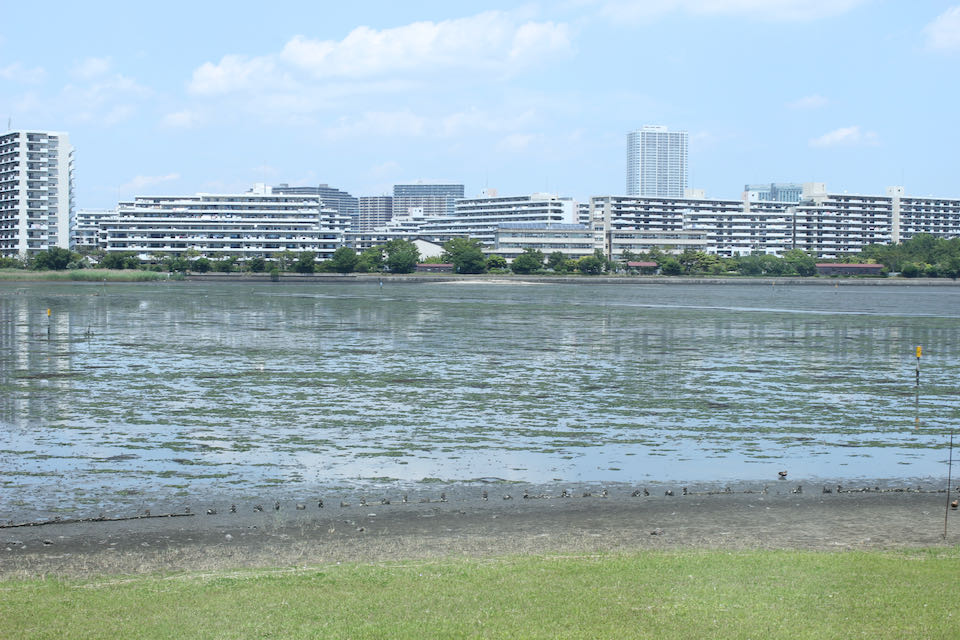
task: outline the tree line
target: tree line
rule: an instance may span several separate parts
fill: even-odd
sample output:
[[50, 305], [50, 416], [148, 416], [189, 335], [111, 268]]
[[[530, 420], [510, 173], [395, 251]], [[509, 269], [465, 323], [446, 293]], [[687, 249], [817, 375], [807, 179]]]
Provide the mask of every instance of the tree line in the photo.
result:
[[[533, 274], [543, 273], [597, 275], [601, 274], [653, 272], [668, 275], [816, 276], [816, 261], [813, 256], [799, 249], [790, 250], [779, 256], [763, 254], [723, 257], [692, 249], [676, 254], [656, 248], [648, 252], [625, 251], [614, 259], [609, 259], [598, 249], [593, 254], [576, 259], [569, 258], [559, 251], [547, 254], [537, 249], [527, 248], [510, 263], [502, 256], [485, 254], [480, 240], [460, 236], [444, 243], [442, 256], [426, 261], [452, 264], [453, 272], [464, 274], [502, 273]], [[41, 251], [26, 259], [0, 257], [0, 268], [47, 270], [79, 269], [91, 266], [107, 269], [141, 269], [176, 272], [265, 272], [412, 273], [421, 261], [420, 251], [413, 242], [396, 238], [384, 244], [358, 252], [350, 247], [338, 247], [329, 260], [318, 260], [314, 252], [277, 252], [268, 259], [262, 257], [242, 258], [233, 254], [209, 258], [192, 249], [178, 254], [155, 254], [145, 262], [133, 252], [106, 252], [102, 250], [80, 253], [58, 248]], [[927, 234], [919, 234], [901, 243], [868, 245], [862, 251], [841, 256], [834, 262], [882, 264], [886, 273], [900, 273], [906, 277], [959, 277], [960, 273], [960, 237], [940, 238]], [[642, 262], [653, 263], [655, 267], [644, 268], [629, 265]]]

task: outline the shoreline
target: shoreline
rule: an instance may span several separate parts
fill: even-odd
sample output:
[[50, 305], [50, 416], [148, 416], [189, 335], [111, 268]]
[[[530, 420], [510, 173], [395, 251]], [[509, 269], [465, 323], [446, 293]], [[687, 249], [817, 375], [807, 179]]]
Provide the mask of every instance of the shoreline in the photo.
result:
[[[960, 545], [960, 511], [946, 511], [946, 491], [851, 491], [824, 493], [818, 485], [798, 494], [787, 483], [774, 483], [768, 492], [711, 492], [635, 495], [620, 489], [608, 493], [577, 492], [563, 498], [559, 490], [524, 498], [522, 489], [504, 500], [504, 488], [491, 489], [486, 501], [475, 487], [471, 496], [453, 495], [427, 502], [339, 504], [332, 499], [320, 509], [316, 502], [265, 504], [261, 512], [245, 502], [233, 513], [228, 506], [177, 517], [59, 524], [0, 530], [0, 580], [44, 575], [79, 576], [311, 565], [340, 562], [376, 562], [450, 557], [488, 557], [561, 553], [610, 553], [652, 550], [720, 550], [779, 549], [827, 551], [901, 549]], [[943, 538], [945, 510], [949, 532]]]
[[[35, 272], [25, 271], [21, 274], [9, 271], [0, 274], [0, 285], [7, 283], [44, 283], [101, 285], [120, 284], [165, 284], [181, 282], [234, 284], [305, 284], [392, 283], [415, 284], [432, 283], [511, 284], [685, 285], [808, 286], [896, 286], [945, 287], [960, 286], [960, 281], [944, 278], [882, 278], [847, 276], [777, 277], [732, 276], [728, 277], [680, 276], [617, 276], [485, 274], [371, 274], [353, 273], [349, 274], [317, 273], [312, 274], [282, 273], [275, 282], [268, 273], [194, 273], [173, 277], [168, 273], [136, 271], [110, 271], [110, 278], [101, 280], [82, 278], [72, 279], [69, 272]], [[157, 277], [143, 278], [146, 273], [156, 273]]]

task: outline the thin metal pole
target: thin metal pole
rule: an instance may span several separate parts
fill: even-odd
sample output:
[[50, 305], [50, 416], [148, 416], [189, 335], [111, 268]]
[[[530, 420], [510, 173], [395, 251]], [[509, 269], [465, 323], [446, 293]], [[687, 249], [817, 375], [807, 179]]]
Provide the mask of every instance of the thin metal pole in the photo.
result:
[[948, 473], [947, 496], [945, 509], [944, 528], [943, 536], [946, 540], [947, 532], [948, 515], [950, 510], [951, 499], [952, 463], [952, 458], [953, 438], [954, 432], [951, 427], [948, 466]]

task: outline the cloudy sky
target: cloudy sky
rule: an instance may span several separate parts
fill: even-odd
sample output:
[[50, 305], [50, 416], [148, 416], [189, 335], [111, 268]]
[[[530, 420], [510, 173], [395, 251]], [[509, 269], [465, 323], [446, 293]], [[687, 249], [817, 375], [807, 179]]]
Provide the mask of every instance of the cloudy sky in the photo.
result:
[[690, 183], [717, 197], [738, 197], [745, 182], [822, 181], [833, 191], [879, 193], [888, 185], [904, 184], [911, 195], [960, 196], [960, 3], [929, 0], [565, 0], [551, 3], [468, 2], [212, 2], [54, 2], [40, 15], [36, 3], [5, 2], [0, 30], [0, 117], [17, 127], [67, 131], [76, 149], [77, 206], [110, 207], [133, 195], [244, 191], [254, 182], [334, 185], [361, 196], [389, 193], [394, 183], [422, 179], [464, 182], [468, 196], [489, 185], [506, 195], [548, 190], [577, 198], [624, 192], [625, 133], [649, 123], [690, 131]]

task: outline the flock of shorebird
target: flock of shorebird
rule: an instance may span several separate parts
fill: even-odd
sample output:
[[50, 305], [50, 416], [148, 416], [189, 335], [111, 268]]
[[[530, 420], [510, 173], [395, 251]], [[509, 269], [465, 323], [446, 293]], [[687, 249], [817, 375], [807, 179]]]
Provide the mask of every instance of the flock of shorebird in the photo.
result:
[[[921, 487], [908, 487], [882, 488], [878, 486], [851, 488], [837, 484], [835, 488], [831, 486], [823, 486], [822, 494], [843, 493], [943, 493], [943, 489], [925, 490]], [[736, 492], [728, 486], [718, 490], [694, 491], [683, 486], [679, 495], [688, 496], [721, 495], [737, 493], [766, 495], [769, 491], [769, 485], [764, 485], [760, 490], [747, 489]], [[367, 507], [375, 504], [389, 505], [393, 502], [387, 496], [373, 502], [368, 502], [365, 496], [361, 496], [356, 505], [360, 507]], [[610, 495], [608, 489], [602, 488], [596, 492], [589, 490], [581, 491], [579, 497], [584, 498], [596, 497], [605, 498]], [[448, 499], [445, 492], [441, 492], [439, 498], [421, 497], [416, 500], [417, 503], [447, 503]], [[532, 494], [528, 489], [522, 493], [522, 499], [550, 499], [555, 497], [545, 493]], [[648, 497], [652, 495], [649, 489], [645, 487], [635, 489], [630, 493], [630, 497]], [[565, 487], [556, 497], [562, 499], [578, 497]], [[793, 494], [803, 494], [803, 488], [801, 484], [789, 490]], [[298, 501], [295, 505], [296, 510], [307, 510], [307, 503]], [[482, 501], [488, 501], [490, 497], [488, 490], [483, 489], [480, 496]], [[349, 508], [353, 504], [341, 499], [339, 503], [339, 508]], [[403, 494], [399, 503], [404, 504], [412, 502], [407, 494]], [[675, 496], [674, 489], [665, 489], [663, 495], [667, 497]], [[263, 504], [256, 504], [253, 508], [255, 512], [265, 512]], [[786, 480], [788, 471], [778, 471], [779, 480]], [[281, 511], [282, 505], [278, 499], [273, 506], [273, 511]], [[501, 496], [504, 501], [513, 500], [513, 494], [505, 493]], [[318, 509], [323, 509], [325, 504], [323, 499], [318, 499], [316, 503]], [[237, 504], [232, 504], [229, 509], [230, 513], [237, 513], [238, 509]], [[214, 507], [206, 510], [207, 515], [214, 515], [218, 513]], [[954, 500], [949, 505], [956, 510], [960, 501]]]

